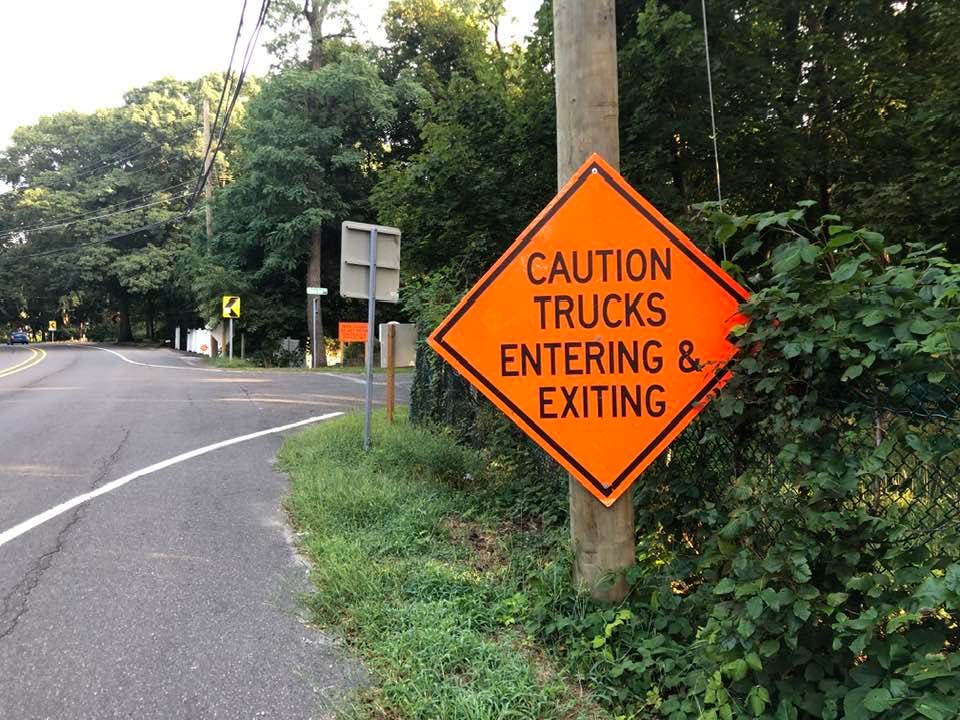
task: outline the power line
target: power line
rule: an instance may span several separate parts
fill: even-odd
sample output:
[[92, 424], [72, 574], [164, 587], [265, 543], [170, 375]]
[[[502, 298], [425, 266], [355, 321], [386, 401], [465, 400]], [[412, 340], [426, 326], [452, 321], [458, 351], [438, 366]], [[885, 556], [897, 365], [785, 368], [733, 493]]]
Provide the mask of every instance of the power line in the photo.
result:
[[[112, 160], [103, 161], [98, 165], [82, 170], [72, 177], [71, 179], [75, 180], [94, 173], [102, 166], [106, 167], [110, 165], [126, 164], [129, 160], [170, 144], [169, 142], [160, 142], [137, 152], [123, 157], [119, 157]], [[170, 141], [176, 141], [195, 133], [197, 129], [190, 129], [174, 135]]]
[[[243, 0], [240, 18], [237, 29], [226, 72], [224, 74], [224, 79], [213, 120], [212, 128], [216, 128], [227, 91], [237, 48], [242, 32], [247, 6], [247, 0]], [[213, 135], [212, 131], [207, 139], [203, 158], [202, 167], [206, 167], [212, 143]]]
[[189, 196], [191, 193], [189, 191], [173, 197], [144, 204], [92, 217], [82, 218], [73, 221], [57, 223], [26, 230], [11, 231], [12, 234], [0, 239], [7, 239], [21, 234], [28, 235], [47, 230], [65, 227], [78, 223], [99, 220], [147, 208], [181, 199]]
[[56, 224], [74, 220], [81, 220], [89, 216], [117, 207], [142, 200], [155, 195], [173, 190], [193, 182], [193, 178], [171, 186], [149, 192], [137, 197], [124, 200], [91, 210], [51, 219], [30, 226], [0, 231], [0, 239], [5, 237], [37, 230], [52, 223]]
[[[239, 98], [255, 45], [265, 20], [272, 0], [263, 0], [256, 24], [245, 49], [242, 68], [238, 76], [235, 88], [224, 115], [219, 134], [216, 147], [213, 152], [213, 160], [217, 157], [221, 149], [232, 112]], [[188, 206], [192, 210], [207, 180], [214, 165], [212, 161], [207, 165], [205, 154], [203, 170]]]
[[193, 210], [188, 210], [180, 214], [154, 223], [141, 226], [127, 231], [102, 238], [77, 244], [66, 248], [58, 248], [8, 257], [4, 254], [0, 254], [0, 263], [6, 262], [13, 263], [18, 261], [57, 254], [64, 254], [74, 252], [87, 247], [103, 244], [141, 232], [165, 226], [190, 216]]
[[[701, 0], [703, 21], [703, 30], [707, 77], [713, 148], [714, 152], [716, 182], [718, 199], [718, 211], [723, 212], [723, 200], [721, 188], [720, 158], [719, 160], [714, 97], [707, 20], [706, 0]], [[727, 258], [726, 245], [725, 241], [722, 245], [722, 251], [724, 262]]]

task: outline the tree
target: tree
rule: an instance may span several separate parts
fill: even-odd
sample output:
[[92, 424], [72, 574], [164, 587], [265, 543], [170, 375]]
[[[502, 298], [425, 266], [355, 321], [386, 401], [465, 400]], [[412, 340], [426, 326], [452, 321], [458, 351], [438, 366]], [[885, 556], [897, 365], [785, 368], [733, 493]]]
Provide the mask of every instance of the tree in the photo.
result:
[[0, 156], [0, 178], [14, 187], [3, 199], [5, 210], [0, 226], [0, 275], [21, 279], [23, 304], [14, 314], [26, 313], [34, 326], [45, 318], [59, 317], [81, 322], [98, 322], [117, 316], [119, 339], [132, 338], [131, 312], [139, 313], [153, 337], [156, 317], [182, 315], [182, 306], [193, 307], [192, 297], [168, 290], [144, 294], [133, 276], [145, 270], [147, 260], [169, 245], [183, 246], [189, 240], [184, 230], [190, 223], [174, 222], [185, 211], [196, 181], [203, 149], [196, 127], [201, 96], [218, 97], [222, 81], [213, 75], [190, 84], [166, 78], [128, 92], [124, 106], [90, 114], [61, 113], [15, 131], [13, 144]]
[[[381, 79], [374, 64], [362, 52], [345, 47], [319, 69], [288, 68], [271, 77], [250, 106], [243, 130], [237, 134], [236, 182], [224, 188], [217, 198], [218, 232], [210, 251], [229, 276], [235, 270], [246, 276], [258, 296], [273, 297], [280, 305], [301, 304], [304, 296], [303, 279], [320, 286], [319, 262], [325, 244], [336, 259], [340, 220], [364, 210], [368, 192], [384, 153], [383, 136], [395, 117], [395, 93]], [[264, 334], [275, 341], [291, 332], [302, 337], [304, 325], [290, 326], [288, 314], [280, 314], [273, 320], [264, 320]]]

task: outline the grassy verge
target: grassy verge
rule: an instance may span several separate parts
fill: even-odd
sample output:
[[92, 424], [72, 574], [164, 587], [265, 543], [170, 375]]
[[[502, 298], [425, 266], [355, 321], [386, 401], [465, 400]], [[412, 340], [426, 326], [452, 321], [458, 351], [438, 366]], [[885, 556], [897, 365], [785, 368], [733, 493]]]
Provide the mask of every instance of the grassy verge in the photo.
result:
[[[302, 367], [267, 367], [256, 364], [248, 360], [238, 358], [230, 359], [225, 355], [207, 359], [208, 364], [213, 367], [228, 369], [244, 369], [242, 370], [300, 373], [324, 373], [361, 374], [365, 371], [363, 367], [350, 366], [344, 367], [332, 366], [313, 369]], [[413, 368], [395, 368], [396, 374], [412, 374]], [[377, 377], [386, 376], [386, 370], [376, 367], [373, 371]]]
[[510, 624], [510, 603], [520, 590], [525, 574], [523, 556], [529, 558], [529, 537], [489, 510], [482, 493], [470, 485], [480, 471], [478, 456], [446, 439], [411, 426], [403, 418], [395, 425], [375, 424], [374, 448], [368, 455], [361, 451], [362, 418], [355, 415], [314, 428], [287, 441], [280, 460], [293, 479], [293, 489], [287, 505], [313, 564], [312, 578], [318, 589], [308, 602], [318, 624], [339, 629], [367, 664], [374, 681], [350, 711], [355, 717], [404, 719], [599, 718], [601, 714], [540, 647]]
[[245, 359], [235, 358], [231, 359], [227, 356], [220, 356], [209, 358], [208, 362], [211, 366], [219, 368], [236, 369], [257, 369], [257, 366]]

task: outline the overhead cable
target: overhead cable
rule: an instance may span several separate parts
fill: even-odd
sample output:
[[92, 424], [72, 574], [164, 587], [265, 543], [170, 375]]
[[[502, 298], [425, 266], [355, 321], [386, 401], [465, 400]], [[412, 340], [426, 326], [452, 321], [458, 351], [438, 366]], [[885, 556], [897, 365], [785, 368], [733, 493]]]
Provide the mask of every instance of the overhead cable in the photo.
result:
[[33, 231], [47, 227], [52, 224], [57, 224], [69, 221], [80, 220], [92, 215], [106, 211], [119, 206], [137, 202], [146, 198], [176, 189], [193, 182], [194, 177], [171, 186], [149, 192], [137, 197], [120, 201], [95, 209], [51, 219], [29, 226], [0, 231], [0, 239], [7, 236], [12, 236], [20, 233]]
[[10, 255], [9, 251], [0, 255], [0, 264], [7, 262], [11, 263], [27, 259], [52, 255], [70, 253], [88, 247], [103, 244], [145, 231], [165, 226], [188, 217], [192, 211], [188, 210], [180, 214], [166, 219], [102, 238], [81, 243], [69, 247], [49, 249], [50, 250], [21, 254]]
[[81, 218], [73, 221], [57, 223], [44, 226], [37, 227], [30, 230], [22, 230], [10, 231], [11, 234], [0, 238], [5, 239], [19, 235], [28, 235], [43, 231], [70, 226], [78, 223], [95, 221], [148, 208], [167, 203], [190, 196], [191, 193], [188, 191], [173, 197], [160, 200], [91, 217]]

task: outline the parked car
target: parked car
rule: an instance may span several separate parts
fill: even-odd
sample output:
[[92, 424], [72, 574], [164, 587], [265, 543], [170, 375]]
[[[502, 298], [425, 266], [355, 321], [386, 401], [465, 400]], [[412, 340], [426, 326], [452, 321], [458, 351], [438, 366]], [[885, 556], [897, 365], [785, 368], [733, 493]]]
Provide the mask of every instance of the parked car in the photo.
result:
[[10, 333], [8, 341], [10, 345], [17, 344], [29, 344], [29, 337], [27, 333], [22, 331], [14, 331]]

